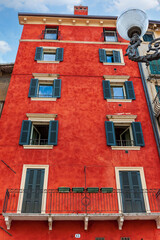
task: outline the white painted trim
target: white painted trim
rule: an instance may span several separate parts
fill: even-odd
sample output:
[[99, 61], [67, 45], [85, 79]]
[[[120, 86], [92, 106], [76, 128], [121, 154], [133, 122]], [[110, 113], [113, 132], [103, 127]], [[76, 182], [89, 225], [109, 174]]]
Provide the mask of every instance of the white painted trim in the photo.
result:
[[55, 119], [57, 116], [57, 114], [51, 114], [37, 113], [26, 113], [26, 116], [29, 118], [27, 119], [33, 121], [31, 122], [36, 122], [34, 121], [39, 122], [48, 122], [52, 120], [56, 120]]
[[120, 114], [118, 116], [118, 114], [116, 115], [106, 115], [106, 119], [107, 118], [114, 123], [130, 123], [135, 122], [135, 120], [137, 117], [137, 115], [128, 115], [130, 114], [126, 115]]
[[[21, 184], [20, 189], [24, 189], [25, 185], [26, 173], [28, 168], [30, 168], [37, 169], [35, 168], [45, 169], [44, 179], [43, 190], [42, 201], [41, 214], [45, 214], [46, 204], [46, 199], [47, 195], [45, 194], [44, 193], [44, 189], [47, 189], [48, 181], [49, 165], [38, 165], [24, 164], [23, 167], [21, 180]], [[23, 197], [23, 193], [20, 193], [19, 196], [18, 204], [17, 209], [17, 213], [20, 214], [22, 209]]]
[[107, 62], [109, 63], [105, 62], [103, 62], [103, 65], [119, 65], [124, 66], [126, 64], [124, 63], [115, 63], [117, 62], [113, 63], [115, 62], [111, 63]]
[[106, 99], [107, 102], [132, 102], [132, 99]]
[[32, 73], [32, 74], [34, 78], [38, 78], [38, 79], [42, 78], [42, 80], [52, 80], [57, 79], [60, 75], [61, 74], [57, 74], [43, 73]]
[[49, 149], [53, 149], [53, 145], [23, 145], [23, 148], [26, 149], [44, 149], [42, 150]]
[[57, 48], [61, 48], [60, 47], [56, 47], [44, 46], [39, 46], [45, 50], [53, 50], [53, 53], [54, 51], [55, 53], [54, 49], [55, 51]]
[[53, 40], [37, 39], [21, 39], [18, 41], [23, 42], [56, 42], [67, 43], [84, 44], [95, 44], [100, 45], [98, 44], [105, 45], [129, 45], [129, 43], [123, 42], [100, 42], [84, 41], [75, 41], [59, 40]]
[[[116, 183], [117, 189], [121, 189], [120, 182], [119, 170], [120, 171], [139, 171], [140, 173], [141, 182], [142, 186], [142, 189], [147, 189], [145, 178], [143, 167], [115, 167], [115, 169]], [[144, 201], [145, 205], [146, 213], [151, 213], [149, 204], [148, 195], [145, 193], [143, 193]], [[122, 203], [121, 205], [122, 201], [121, 195], [119, 192], [118, 197], [119, 213], [122, 213], [122, 207], [121, 209]]]
[[111, 146], [111, 149], [114, 150], [140, 150], [140, 146]]
[[57, 64], [61, 62], [59, 61], [48, 61], [38, 60], [37, 63], [51, 63], [54, 64], [52, 63]]
[[51, 98], [50, 96], [50, 98], [36, 97], [35, 98], [33, 97], [32, 96], [31, 101], [56, 101], [58, 99], [56, 98]]
[[127, 75], [103, 75], [103, 78], [106, 80], [110, 80], [112, 83], [112, 81], [115, 82], [119, 82], [119, 81], [124, 83], [126, 81], [131, 77]]

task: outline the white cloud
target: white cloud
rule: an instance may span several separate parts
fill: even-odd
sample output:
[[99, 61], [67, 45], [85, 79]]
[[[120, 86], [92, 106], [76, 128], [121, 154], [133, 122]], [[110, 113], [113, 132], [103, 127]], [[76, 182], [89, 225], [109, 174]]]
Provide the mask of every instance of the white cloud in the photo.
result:
[[11, 49], [8, 43], [4, 41], [0, 41], [0, 53], [1, 55], [7, 53], [9, 51], [11, 51]]
[[0, 0], [0, 8], [4, 7], [11, 8], [12, 8], [19, 11], [29, 11], [27, 10], [34, 12], [32, 11], [39, 12], [50, 12], [52, 7], [52, 11], [54, 7], [55, 6], [66, 6], [67, 10], [71, 11], [71, 6], [73, 12], [73, 7], [74, 5], [78, 5], [82, 3], [82, 0], [11, 0]]
[[119, 12], [123, 11], [130, 8], [138, 8], [144, 10], [148, 10], [159, 7], [159, 0], [112, 0], [112, 4], [111, 2], [109, 9], [113, 11], [113, 9], [118, 11]]

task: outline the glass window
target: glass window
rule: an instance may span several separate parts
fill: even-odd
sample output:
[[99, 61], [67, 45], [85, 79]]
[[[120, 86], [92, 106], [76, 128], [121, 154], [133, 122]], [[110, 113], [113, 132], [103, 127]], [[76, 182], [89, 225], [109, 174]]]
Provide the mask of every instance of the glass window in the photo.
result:
[[131, 127], [129, 126], [115, 126], [115, 131], [116, 141], [116, 145], [119, 146], [134, 146], [134, 142], [131, 138]]
[[48, 143], [48, 136], [49, 126], [48, 124], [46, 125], [41, 124], [43, 125], [38, 124], [40, 125], [33, 124], [32, 126], [31, 137], [30, 141], [30, 145], [47, 145]]
[[154, 38], [153, 37], [153, 33], [147, 33], [143, 36], [143, 40], [147, 42], [149, 42], [153, 40]]
[[113, 99], [124, 99], [124, 95], [123, 86], [111, 86], [111, 94]]
[[106, 54], [106, 56], [107, 62], [111, 62], [110, 63], [114, 62], [113, 59], [113, 55], [111, 54]]
[[53, 95], [53, 85], [48, 85], [40, 84], [39, 87], [39, 92], [38, 93], [39, 97], [52, 97]]
[[104, 35], [106, 43], [107, 42], [116, 42], [117, 40], [117, 38], [116, 31], [104, 31]]
[[55, 58], [56, 54], [51, 52], [52, 53], [47, 52], [44, 52], [43, 55], [43, 60], [46, 61], [55, 61]]
[[47, 28], [45, 29], [45, 33], [44, 37], [45, 39], [49, 39], [56, 40], [58, 35], [58, 29], [56, 28]]

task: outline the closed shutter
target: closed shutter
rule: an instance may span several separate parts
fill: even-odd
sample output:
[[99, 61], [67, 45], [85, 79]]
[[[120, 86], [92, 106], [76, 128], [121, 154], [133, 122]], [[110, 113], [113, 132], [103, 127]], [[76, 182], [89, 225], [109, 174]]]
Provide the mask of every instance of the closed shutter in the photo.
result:
[[63, 55], [64, 49], [62, 48], [57, 48], [56, 52], [55, 61], [63, 61]]
[[30, 120], [23, 120], [22, 125], [20, 138], [19, 143], [19, 145], [29, 145], [30, 139], [31, 125], [32, 124]]
[[140, 122], [134, 122], [133, 121], [132, 126], [134, 141], [136, 146], [143, 146], [145, 145], [144, 142], [143, 134], [141, 124]]
[[135, 95], [134, 91], [133, 82], [131, 81], [126, 81], [125, 84], [126, 95], [127, 99], [131, 99], [135, 100]]
[[121, 62], [120, 53], [119, 51], [115, 51], [114, 49], [113, 54], [113, 62], [116, 63], [120, 63]]
[[146, 34], [143, 36], [143, 40], [149, 42], [153, 40], [153, 35], [151, 34]]
[[134, 212], [135, 213], [141, 212], [145, 212], [145, 208], [144, 204], [143, 193], [141, 182], [140, 175], [139, 171], [120, 171], [119, 174], [120, 174], [120, 178], [121, 192], [123, 208], [123, 212], [128, 213]]
[[48, 145], [57, 145], [58, 130], [58, 121], [57, 120], [55, 121], [50, 121], [49, 126], [49, 130], [48, 141]]
[[35, 58], [36, 62], [38, 60], [42, 60], [43, 52], [43, 48], [41, 47], [37, 47], [36, 49]]
[[100, 62], [107, 62], [106, 51], [103, 49], [99, 49], [99, 58]]
[[105, 99], [110, 99], [113, 97], [111, 95], [110, 82], [109, 80], [104, 80], [102, 81], [103, 87], [104, 100]]
[[158, 60], [154, 60], [150, 62], [150, 70], [151, 74], [160, 74], [160, 59]]
[[36, 97], [37, 95], [38, 81], [38, 79], [31, 79], [30, 83], [30, 87], [28, 97]]
[[62, 97], [61, 96], [61, 79], [55, 79], [53, 83], [53, 88], [54, 86], [53, 91], [53, 97], [58, 98]]
[[43, 190], [44, 178], [44, 169], [27, 169], [25, 185], [23, 200], [22, 209], [22, 213], [41, 213], [41, 207]]
[[116, 144], [115, 131], [113, 122], [109, 121], [105, 121], [105, 127], [106, 135], [107, 145], [110, 146], [116, 146]]

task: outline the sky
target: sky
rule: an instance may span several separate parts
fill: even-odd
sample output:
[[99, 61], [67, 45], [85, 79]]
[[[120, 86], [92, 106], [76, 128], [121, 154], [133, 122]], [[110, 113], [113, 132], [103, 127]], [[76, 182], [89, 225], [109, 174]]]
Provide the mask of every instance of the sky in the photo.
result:
[[124, 11], [130, 8], [138, 8], [146, 11], [147, 15], [150, 20], [160, 20], [160, 0], [0, 0], [0, 63], [14, 63], [15, 60], [23, 26], [19, 25], [18, 18], [18, 12], [43, 13], [69, 14], [73, 14], [74, 5], [82, 4], [83, 5], [88, 6], [88, 15], [118, 16]]

